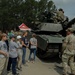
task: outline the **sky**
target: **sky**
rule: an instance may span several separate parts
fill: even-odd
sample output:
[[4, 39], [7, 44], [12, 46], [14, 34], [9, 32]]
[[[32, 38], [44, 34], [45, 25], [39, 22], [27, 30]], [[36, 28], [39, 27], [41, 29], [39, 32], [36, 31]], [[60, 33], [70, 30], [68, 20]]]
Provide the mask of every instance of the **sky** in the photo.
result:
[[63, 8], [64, 11], [66, 16], [67, 16], [71, 19], [70, 20], [74, 18], [75, 18], [75, 0], [53, 0], [57, 8], [57, 9], [62, 8]]

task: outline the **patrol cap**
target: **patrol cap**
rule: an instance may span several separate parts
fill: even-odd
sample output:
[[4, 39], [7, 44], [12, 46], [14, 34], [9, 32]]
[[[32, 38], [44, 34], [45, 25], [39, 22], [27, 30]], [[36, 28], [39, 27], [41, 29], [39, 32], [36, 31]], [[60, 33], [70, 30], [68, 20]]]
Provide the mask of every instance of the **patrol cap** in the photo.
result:
[[73, 28], [69, 28], [65, 31], [73, 32]]
[[17, 39], [20, 39], [23, 38], [19, 35], [18, 37], [17, 35]]

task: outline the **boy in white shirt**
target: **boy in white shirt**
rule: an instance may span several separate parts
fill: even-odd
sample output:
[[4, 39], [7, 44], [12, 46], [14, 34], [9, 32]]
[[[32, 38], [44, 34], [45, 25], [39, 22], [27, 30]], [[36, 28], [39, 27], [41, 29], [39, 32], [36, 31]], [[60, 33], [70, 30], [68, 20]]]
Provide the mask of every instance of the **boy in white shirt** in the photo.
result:
[[17, 43], [20, 48], [18, 50], [18, 69], [21, 70], [22, 60], [22, 47], [21, 40], [22, 42], [21, 38], [22, 38], [19, 34], [17, 37]]

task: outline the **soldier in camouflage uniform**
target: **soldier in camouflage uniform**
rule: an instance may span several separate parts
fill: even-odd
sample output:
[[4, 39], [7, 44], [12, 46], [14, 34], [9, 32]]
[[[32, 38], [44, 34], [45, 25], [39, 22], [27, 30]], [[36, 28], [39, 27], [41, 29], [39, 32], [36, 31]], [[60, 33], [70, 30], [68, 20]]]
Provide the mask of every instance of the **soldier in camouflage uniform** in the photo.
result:
[[64, 13], [63, 9], [60, 8], [57, 12], [56, 10], [56, 16], [52, 17], [54, 18], [54, 22], [56, 23], [60, 23], [63, 22], [65, 17], [64, 18]]
[[71, 71], [72, 74], [70, 75], [75, 75], [75, 71], [74, 62], [74, 56], [75, 52], [74, 54], [75, 50], [75, 37], [72, 32], [73, 32], [73, 29], [71, 28], [69, 28], [65, 31], [67, 31], [67, 35], [64, 41], [63, 45], [64, 49], [62, 57], [63, 71], [63, 75], [68, 75], [68, 63], [69, 63]]
[[59, 9], [57, 12], [57, 17], [58, 21], [64, 21], [64, 13], [63, 9]]

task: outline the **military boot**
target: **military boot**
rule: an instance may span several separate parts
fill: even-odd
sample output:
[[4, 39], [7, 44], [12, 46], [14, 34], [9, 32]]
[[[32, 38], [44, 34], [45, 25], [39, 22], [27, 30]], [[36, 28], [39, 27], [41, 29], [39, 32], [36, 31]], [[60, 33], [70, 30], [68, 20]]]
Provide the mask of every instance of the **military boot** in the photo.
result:
[[75, 74], [68, 74], [71, 75], [75, 75]]
[[64, 75], [69, 75], [67, 74], [61, 74]]

